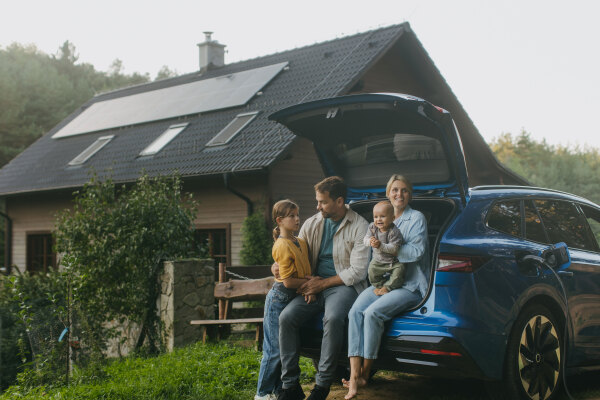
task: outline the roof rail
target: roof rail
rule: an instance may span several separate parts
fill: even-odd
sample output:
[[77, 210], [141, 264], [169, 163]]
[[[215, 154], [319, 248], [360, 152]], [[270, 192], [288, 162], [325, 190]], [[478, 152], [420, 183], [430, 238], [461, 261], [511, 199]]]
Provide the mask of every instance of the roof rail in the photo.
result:
[[539, 187], [531, 186], [509, 185], [483, 185], [469, 188], [474, 191], [483, 190], [500, 190], [515, 189], [534, 190], [538, 190], [548, 192], [558, 193], [580, 198], [586, 200], [590, 201], [581, 196], [571, 193], [554, 189]]

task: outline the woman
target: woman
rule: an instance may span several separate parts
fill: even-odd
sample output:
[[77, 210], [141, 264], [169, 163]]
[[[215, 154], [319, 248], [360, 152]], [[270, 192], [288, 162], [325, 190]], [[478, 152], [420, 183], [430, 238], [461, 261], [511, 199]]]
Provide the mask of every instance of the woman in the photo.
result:
[[401, 175], [393, 174], [386, 185], [386, 195], [394, 208], [394, 224], [399, 228], [405, 242], [398, 251], [398, 261], [406, 265], [406, 275], [404, 285], [400, 288], [391, 291], [382, 295], [377, 295], [373, 286], [369, 287], [360, 294], [350, 311], [349, 318], [348, 347], [351, 371], [350, 381], [342, 380], [343, 385], [349, 389], [345, 399], [350, 399], [356, 396], [358, 388], [367, 385], [372, 365], [377, 356], [384, 328], [384, 323], [399, 314], [417, 305], [426, 294], [428, 284], [425, 272], [430, 268], [426, 219], [422, 213], [411, 208], [409, 204], [412, 198], [412, 185], [409, 180]]

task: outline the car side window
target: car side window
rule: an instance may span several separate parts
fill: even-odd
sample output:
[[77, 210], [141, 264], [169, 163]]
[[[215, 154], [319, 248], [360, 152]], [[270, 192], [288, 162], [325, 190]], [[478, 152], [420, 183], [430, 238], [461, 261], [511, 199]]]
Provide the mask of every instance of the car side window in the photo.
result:
[[548, 243], [549, 241], [543, 226], [542, 221], [532, 201], [527, 199], [524, 203], [525, 234], [527, 239], [537, 242], [544, 243]]
[[573, 203], [564, 201], [550, 200], [534, 200], [534, 203], [542, 219], [543, 224], [547, 231], [550, 243], [564, 242], [570, 247], [587, 250], [594, 250], [595, 248], [588, 239], [588, 230], [586, 222]]
[[488, 214], [487, 225], [491, 228], [510, 235], [518, 237], [522, 237], [520, 200], [508, 201], [498, 202], [493, 205]]
[[585, 216], [590, 228], [592, 236], [591, 241], [595, 240], [595, 251], [600, 251], [600, 210], [587, 206], [581, 204], [581, 208]]

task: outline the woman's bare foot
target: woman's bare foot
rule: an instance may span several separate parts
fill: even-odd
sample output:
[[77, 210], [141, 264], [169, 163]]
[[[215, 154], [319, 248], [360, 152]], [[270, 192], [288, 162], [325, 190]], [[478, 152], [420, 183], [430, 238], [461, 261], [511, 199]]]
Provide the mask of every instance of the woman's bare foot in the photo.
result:
[[343, 383], [344, 387], [348, 388], [348, 392], [344, 399], [348, 400], [354, 398], [357, 394], [358, 388], [362, 388], [362, 387], [366, 386], [367, 382], [363, 377], [353, 378], [351, 376], [350, 380], [346, 381], [347, 380], [342, 380], [342, 385]]
[[[357, 395], [358, 385], [358, 379], [356, 378], [351, 377], [349, 381], [347, 381], [343, 380], [343, 382], [344, 386], [348, 388], [348, 392], [344, 398], [345, 399], [347, 400], [352, 399]], [[347, 384], [349, 386], [346, 386], [346, 382]]]
[[[367, 382], [362, 376], [357, 378], [357, 385], [359, 388], [367, 385]], [[346, 388], [349, 388], [350, 386], [350, 380], [342, 379], [342, 386]]]

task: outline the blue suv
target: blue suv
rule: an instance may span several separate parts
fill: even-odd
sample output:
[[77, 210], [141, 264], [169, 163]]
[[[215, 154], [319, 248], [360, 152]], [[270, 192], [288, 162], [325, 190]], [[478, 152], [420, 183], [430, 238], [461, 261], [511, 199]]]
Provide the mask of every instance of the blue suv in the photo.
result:
[[[600, 206], [578, 196], [552, 190], [522, 186], [489, 186], [469, 187], [465, 157], [455, 124], [447, 111], [417, 97], [398, 94], [359, 94], [315, 101], [290, 107], [274, 113], [270, 118], [286, 126], [295, 134], [312, 140], [326, 174], [343, 176], [349, 187], [349, 199], [352, 208], [371, 221], [373, 204], [385, 196], [385, 185], [391, 173], [399, 173], [412, 180], [414, 191], [411, 206], [424, 214], [428, 221], [431, 262], [428, 294], [416, 308], [393, 319], [387, 328], [375, 368], [449, 377], [473, 377], [489, 381], [504, 381], [505, 396], [512, 399], [546, 399], [554, 397], [563, 382], [563, 375], [600, 368]], [[302, 354], [318, 358], [319, 345], [314, 335], [307, 335]], [[348, 362], [344, 353], [339, 362]]]

